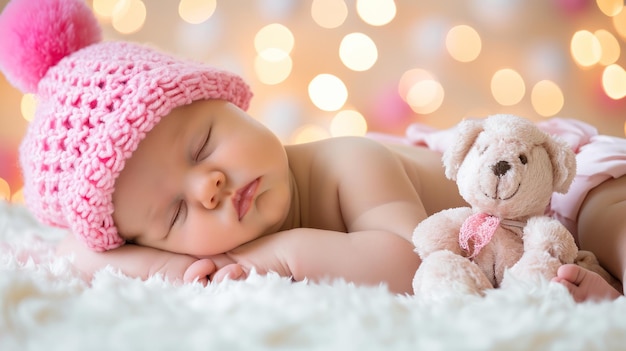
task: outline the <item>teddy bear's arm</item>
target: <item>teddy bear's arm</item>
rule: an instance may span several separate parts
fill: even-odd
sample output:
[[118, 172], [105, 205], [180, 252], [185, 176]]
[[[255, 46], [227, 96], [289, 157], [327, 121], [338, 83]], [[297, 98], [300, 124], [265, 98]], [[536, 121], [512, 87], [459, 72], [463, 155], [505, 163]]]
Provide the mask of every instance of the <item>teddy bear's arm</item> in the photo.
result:
[[463, 252], [459, 245], [459, 232], [463, 223], [469, 216], [473, 214], [472, 209], [468, 207], [460, 207], [443, 210], [428, 217], [419, 224], [415, 229], [413, 235], [413, 242], [415, 246], [415, 250], [423, 260], [431, 253], [441, 250], [448, 250], [461, 256]]
[[[531, 281], [537, 281], [542, 278], [548, 280], [556, 276], [557, 271], [560, 266], [565, 263], [573, 263], [577, 255], [578, 250], [572, 235], [569, 232], [558, 220], [545, 216], [534, 216], [529, 219], [523, 233], [524, 249], [521, 257], [509, 270], [509, 277], [515, 277], [516, 280]], [[502, 282], [502, 287], [511, 284], [506, 277]]]
[[525, 228], [523, 237], [524, 245], [524, 251], [546, 252], [557, 260], [562, 264], [567, 263], [573, 263], [578, 253], [578, 249], [573, 237], [567, 229], [558, 220], [545, 216], [534, 216], [529, 219]]

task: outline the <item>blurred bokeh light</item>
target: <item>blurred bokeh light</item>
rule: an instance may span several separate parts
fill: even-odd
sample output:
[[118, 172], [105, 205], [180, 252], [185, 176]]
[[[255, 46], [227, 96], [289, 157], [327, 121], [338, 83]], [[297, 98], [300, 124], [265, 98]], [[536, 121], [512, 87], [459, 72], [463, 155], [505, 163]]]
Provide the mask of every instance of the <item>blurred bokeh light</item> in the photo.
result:
[[584, 67], [595, 65], [600, 61], [602, 54], [602, 47], [599, 40], [594, 34], [587, 30], [579, 30], [573, 36], [571, 42], [571, 52], [575, 62]]
[[394, 19], [397, 10], [394, 0], [356, 0], [356, 9], [358, 14], [364, 22], [373, 26], [379, 26], [386, 25]]
[[564, 101], [563, 93], [557, 84], [548, 80], [543, 80], [534, 85], [531, 94], [531, 98], [532, 104], [536, 112], [540, 115], [546, 117], [554, 116], [561, 111]]
[[36, 98], [34, 94], [30, 93], [25, 93], [22, 97], [20, 105], [20, 108], [22, 116], [25, 120], [30, 122], [33, 118], [35, 113], [37, 103], [36, 102]]
[[330, 133], [332, 137], [341, 136], [362, 136], [366, 134], [367, 130], [367, 123], [362, 114], [354, 110], [342, 110], [335, 115], [330, 124]]
[[0, 200], [10, 200], [11, 196], [11, 190], [9, 185], [7, 181], [1, 178], [0, 179]]
[[199, 24], [209, 19], [213, 14], [215, 10], [217, 5], [215, 0], [180, 0], [178, 10], [180, 17], [187, 22], [191, 24]]
[[[614, 65], [607, 66], [604, 71], [602, 77], [602, 82], [604, 90], [609, 97], [616, 100], [626, 97], [626, 71], [620, 66], [616, 64], [612, 64]], [[626, 119], [626, 112], [624, 116]]]
[[343, 81], [337, 77], [331, 74], [320, 74], [311, 80], [308, 91], [311, 100], [318, 108], [324, 111], [337, 111], [344, 105], [348, 97], [348, 91]]
[[112, 17], [112, 25], [117, 31], [123, 34], [130, 34], [139, 31], [145, 23], [147, 12], [145, 4], [140, 0], [120, 0], [113, 6]]
[[348, 14], [348, 10], [347, 6], [343, 0], [313, 0], [311, 7], [311, 15], [315, 22], [321, 27], [330, 29], [338, 27], [343, 24]]
[[491, 81], [491, 89], [493, 96], [498, 103], [505, 106], [515, 105], [521, 101], [525, 94], [526, 89], [524, 81], [520, 74], [515, 70], [508, 68], [497, 70], [494, 74]]
[[363, 33], [350, 33], [342, 39], [339, 50], [339, 55], [342, 62], [349, 68], [355, 71], [364, 71], [369, 69], [376, 63], [378, 56], [377, 47], [373, 40]]
[[[535, 120], [556, 116], [578, 119], [593, 124], [602, 133], [620, 136], [626, 135], [626, 11], [623, 0], [553, 0], [535, 1], [513, 0], [433, 0], [411, 1], [377, 0], [239, 0], [235, 1], [197, 0], [156, 1], [136, 0], [88, 0], [102, 26], [104, 40], [128, 40], [147, 44], [171, 53], [234, 71], [247, 79], [255, 95], [248, 113], [270, 127], [285, 143], [298, 143], [343, 135], [363, 135], [370, 131], [402, 135], [409, 124], [418, 122], [439, 128], [450, 127], [464, 118], [500, 113], [513, 113]], [[17, 155], [18, 146], [37, 104], [34, 95], [20, 93], [0, 74], [0, 197], [20, 201], [22, 195]], [[4, 8], [9, 0], [0, 0], [0, 8]]]
[[448, 33], [446, 39], [446, 46], [451, 56], [455, 59], [461, 62], [469, 62], [475, 60], [480, 53], [482, 45], [480, 37], [477, 31], [472, 27], [465, 25], [459, 25], [452, 28]]

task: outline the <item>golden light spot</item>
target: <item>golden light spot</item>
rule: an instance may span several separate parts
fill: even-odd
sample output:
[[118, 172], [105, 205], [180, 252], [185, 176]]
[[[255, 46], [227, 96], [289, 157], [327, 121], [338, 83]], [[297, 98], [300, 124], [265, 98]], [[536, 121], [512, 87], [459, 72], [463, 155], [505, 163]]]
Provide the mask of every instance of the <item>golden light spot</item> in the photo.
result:
[[620, 45], [617, 39], [611, 33], [605, 30], [601, 29], [595, 32], [594, 34], [598, 40], [601, 46], [601, 57], [599, 63], [605, 66], [614, 63], [619, 59], [620, 55]]
[[606, 15], [612, 17], [618, 14], [623, 9], [624, 5], [624, 0], [596, 0], [597, 5], [600, 10]]
[[180, 0], [178, 10], [180, 17], [185, 21], [191, 24], [199, 24], [206, 21], [212, 16], [215, 11], [216, 7], [216, 0]]
[[22, 97], [20, 106], [22, 117], [29, 122], [33, 120], [35, 113], [37, 105], [36, 95], [29, 93], [25, 93]]
[[111, 18], [116, 4], [119, 0], [93, 0], [92, 6], [95, 14], [99, 18], [107, 20]]
[[531, 102], [536, 112], [540, 115], [546, 117], [553, 116], [560, 112], [564, 104], [564, 96], [559, 86], [554, 82], [547, 80], [542, 80], [533, 87], [531, 94]]
[[338, 112], [332, 120], [330, 126], [330, 133], [332, 137], [343, 136], [362, 136], [366, 134], [367, 130], [367, 123], [362, 114], [354, 110], [343, 110]]
[[606, 67], [603, 72], [602, 79], [602, 85], [605, 92], [610, 98], [617, 100], [626, 97], [626, 71], [620, 66], [616, 64], [613, 64]]
[[425, 79], [414, 84], [409, 90], [407, 94], [407, 99], [406, 101], [414, 112], [421, 114], [428, 114], [437, 110], [441, 105], [444, 99], [444, 90], [442, 86], [438, 81], [430, 79]]
[[340, 45], [339, 54], [341, 60], [346, 67], [355, 71], [365, 71], [369, 69], [374, 65], [378, 58], [378, 53], [376, 45], [372, 39], [363, 33], [352, 33], [345, 36], [342, 40]]
[[334, 75], [328, 74], [320, 74], [313, 79], [309, 84], [308, 89], [309, 96], [314, 105], [320, 109], [326, 111], [337, 111], [344, 105], [347, 100], [348, 95], [348, 91], [343, 81]]
[[294, 37], [291, 31], [283, 25], [277, 23], [273, 23], [266, 26], [259, 30], [255, 36], [254, 43], [257, 53], [262, 56], [267, 60], [272, 61], [276, 61], [281, 59], [285, 56], [290, 54], [294, 45]]
[[506, 68], [508, 69], [501, 69], [494, 74], [491, 81], [491, 92], [497, 102], [504, 106], [510, 106], [519, 103], [525, 94], [525, 84], [520, 74], [514, 70]]
[[144, 3], [140, 0], [119, 0], [115, 5], [112, 14], [112, 24], [114, 29], [123, 34], [130, 34], [139, 31], [144, 25], [146, 17], [146, 8]]
[[613, 25], [616, 31], [622, 38], [626, 40], [626, 10], [622, 9], [620, 13], [613, 17], [612, 18]]
[[461, 25], [451, 28], [446, 37], [446, 47], [450, 55], [456, 60], [462, 62], [470, 62], [476, 59], [480, 54], [482, 46], [481, 39], [477, 31], [472, 27], [465, 25]]
[[343, 24], [348, 14], [348, 8], [343, 0], [313, 0], [311, 7], [311, 15], [314, 21], [320, 26], [324, 28], [336, 28]]
[[599, 62], [602, 55], [602, 48], [600, 42], [596, 36], [587, 30], [580, 30], [575, 33], [572, 38], [570, 48], [572, 56], [576, 63], [584, 67], [588, 67], [596, 64]]
[[410, 89], [417, 83], [424, 80], [436, 80], [433, 74], [428, 71], [421, 69], [416, 68], [404, 72], [400, 79], [398, 86], [398, 92], [401, 98], [405, 101], [407, 101], [407, 97]]
[[274, 85], [283, 82], [291, 74], [293, 65], [291, 57], [287, 55], [282, 55], [282, 57], [275, 57], [275, 59], [268, 59], [260, 54], [255, 59], [254, 66], [257, 77], [263, 84]]
[[365, 22], [373, 26], [381, 26], [389, 23], [394, 19], [397, 11], [395, 3], [393, 0], [357, 0], [356, 4], [358, 16]]
[[311, 142], [326, 139], [330, 137], [329, 132], [317, 125], [308, 124], [302, 126], [295, 131], [291, 138], [290, 143], [293, 144], [299, 144]]
[[19, 189], [18, 191], [14, 192], [12, 196], [11, 197], [11, 201], [12, 203], [16, 203], [23, 204], [24, 202], [23, 189]]
[[2, 178], [0, 178], [0, 200], [2, 200], [9, 201], [11, 197], [11, 192], [10, 187], [7, 181]]

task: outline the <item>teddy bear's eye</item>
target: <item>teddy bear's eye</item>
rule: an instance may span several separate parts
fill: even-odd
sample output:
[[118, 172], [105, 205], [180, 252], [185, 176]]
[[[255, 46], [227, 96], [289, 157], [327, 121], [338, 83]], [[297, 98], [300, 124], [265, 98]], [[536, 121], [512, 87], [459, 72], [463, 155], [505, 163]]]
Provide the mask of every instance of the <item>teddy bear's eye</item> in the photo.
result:
[[527, 164], [528, 161], [526, 155], [522, 154], [520, 154], [519, 157], [520, 162], [524, 165]]

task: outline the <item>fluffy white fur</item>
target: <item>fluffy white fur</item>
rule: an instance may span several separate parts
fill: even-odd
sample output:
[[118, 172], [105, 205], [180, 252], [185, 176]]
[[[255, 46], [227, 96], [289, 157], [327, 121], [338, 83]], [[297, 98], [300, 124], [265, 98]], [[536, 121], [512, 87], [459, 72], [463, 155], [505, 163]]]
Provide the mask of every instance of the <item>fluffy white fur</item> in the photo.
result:
[[452, 291], [448, 296], [427, 300], [418, 296], [395, 296], [382, 287], [358, 287], [338, 281], [325, 284], [291, 283], [286, 277], [253, 275], [245, 281], [214, 284], [204, 287], [198, 284], [175, 286], [156, 278], [144, 282], [122, 276], [110, 270], [101, 270], [90, 287], [82, 281], [68, 259], [55, 258], [51, 251], [52, 245], [63, 233], [37, 224], [21, 206], [11, 205], [0, 201], [0, 350], [187, 350], [492, 350], [624, 350], [626, 346], [626, 297], [612, 302], [576, 304], [561, 286], [550, 282], [533, 288], [521, 285], [509, 290], [489, 290], [483, 298]]

